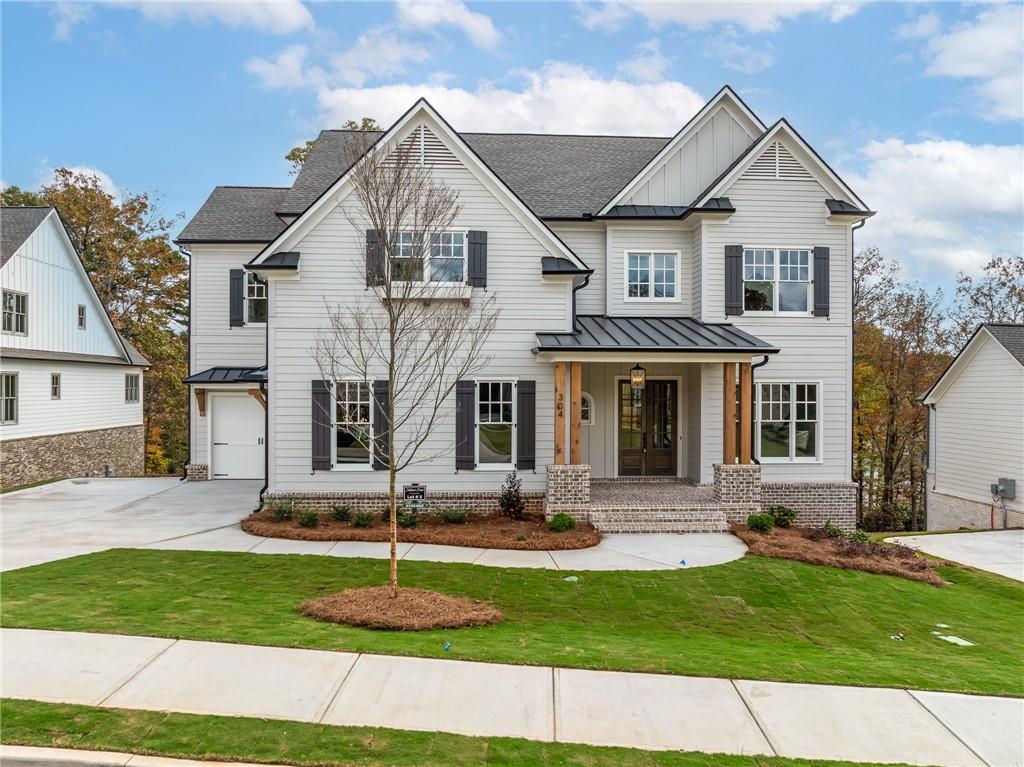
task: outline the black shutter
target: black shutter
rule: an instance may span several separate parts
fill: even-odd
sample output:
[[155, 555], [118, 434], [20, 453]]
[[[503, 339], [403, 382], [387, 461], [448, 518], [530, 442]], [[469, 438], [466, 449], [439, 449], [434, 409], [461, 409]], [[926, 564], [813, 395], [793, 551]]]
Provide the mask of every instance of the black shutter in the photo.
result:
[[814, 260], [814, 316], [829, 316], [829, 259], [830, 251], [828, 247], [817, 246], [813, 248]]
[[725, 315], [730, 316], [741, 316], [743, 312], [743, 245], [725, 245]]
[[385, 470], [389, 469], [388, 448], [388, 433], [391, 420], [389, 394], [390, 385], [388, 380], [375, 380], [372, 385], [374, 402], [373, 424], [374, 440], [373, 470]]
[[311, 420], [312, 448], [312, 470], [331, 470], [332, 409], [331, 382], [323, 380], [312, 380]]
[[516, 468], [521, 469], [535, 469], [536, 418], [535, 413], [536, 386], [534, 380], [520, 380], [517, 385], [517, 438], [516, 445], [517, 455]]
[[230, 269], [230, 276], [229, 305], [229, 323], [230, 327], [244, 326], [244, 307], [245, 281], [245, 273], [243, 269]]
[[467, 283], [473, 287], [487, 287], [487, 231], [468, 231], [468, 268]]
[[374, 230], [366, 230], [366, 266], [365, 283], [367, 287], [384, 285], [386, 267], [383, 250], [378, 231]]
[[476, 465], [475, 458], [475, 430], [476, 384], [471, 380], [458, 380], [456, 384], [456, 470], [474, 470]]

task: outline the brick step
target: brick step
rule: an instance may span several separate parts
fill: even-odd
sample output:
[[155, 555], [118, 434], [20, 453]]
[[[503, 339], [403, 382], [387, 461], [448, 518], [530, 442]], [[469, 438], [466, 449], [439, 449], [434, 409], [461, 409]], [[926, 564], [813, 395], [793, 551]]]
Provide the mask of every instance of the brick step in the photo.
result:
[[589, 520], [598, 530], [608, 533], [675, 533], [724, 532], [728, 530], [728, 523], [724, 513], [719, 510], [676, 508], [647, 509], [643, 511], [607, 508], [590, 510]]

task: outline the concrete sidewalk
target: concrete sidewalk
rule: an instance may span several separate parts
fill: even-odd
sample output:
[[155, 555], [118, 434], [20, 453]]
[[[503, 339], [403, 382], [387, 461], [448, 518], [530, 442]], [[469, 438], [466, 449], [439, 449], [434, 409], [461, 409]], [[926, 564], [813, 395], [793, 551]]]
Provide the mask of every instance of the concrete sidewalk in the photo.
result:
[[79, 749], [48, 748], [0, 744], [0, 765], [23, 767], [69, 767], [69, 765], [88, 765], [93, 767], [286, 767], [283, 765], [259, 764], [217, 761], [207, 761], [151, 756], [121, 752], [83, 750]]
[[879, 688], [858, 688], [522, 666], [83, 633], [1, 629], [4, 696], [101, 706], [282, 719], [341, 725], [359, 725], [641, 748], [772, 755], [879, 763], [902, 762], [921, 765], [1013, 767], [1024, 764], [1021, 724], [1024, 719], [1024, 700]]
[[886, 538], [886, 542], [902, 545], [939, 557], [1024, 582], [1024, 529], [1003, 530], [937, 534], [914, 536], [897, 536]]

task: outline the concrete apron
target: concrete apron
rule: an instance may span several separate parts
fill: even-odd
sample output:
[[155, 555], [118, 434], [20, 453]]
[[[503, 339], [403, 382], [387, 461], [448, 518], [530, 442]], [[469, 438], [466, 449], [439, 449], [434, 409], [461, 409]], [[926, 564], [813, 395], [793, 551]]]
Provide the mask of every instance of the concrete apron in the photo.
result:
[[1024, 700], [878, 688], [858, 688], [525, 666], [66, 632], [0, 629], [4, 696], [107, 707], [282, 719], [338, 725], [355, 725], [651, 749], [773, 755], [879, 763], [896, 762], [925, 765], [1024, 765], [1019, 725], [1024, 719]]

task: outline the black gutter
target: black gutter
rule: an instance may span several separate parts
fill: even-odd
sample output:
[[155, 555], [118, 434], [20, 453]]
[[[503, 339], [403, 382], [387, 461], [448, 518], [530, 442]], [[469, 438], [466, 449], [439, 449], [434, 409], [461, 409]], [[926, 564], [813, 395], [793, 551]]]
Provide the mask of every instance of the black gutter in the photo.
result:
[[769, 356], [765, 354], [760, 362], [751, 364], [751, 414], [752, 416], [749, 428], [751, 432], [751, 459], [755, 464], [760, 465], [760, 461], [756, 457], [755, 441], [756, 433], [755, 424], [757, 420], [756, 406], [757, 402], [755, 377], [754, 370], [767, 364], [769, 360]]
[[265, 325], [265, 348], [264, 363], [267, 373], [267, 380], [259, 382], [259, 388], [264, 398], [264, 482], [259, 492], [257, 511], [262, 508], [264, 496], [269, 487], [269, 391], [268, 387], [269, 381], [269, 337], [270, 315], [269, 311], [270, 305], [270, 282], [268, 282], [268, 295], [267, 299], [268, 307], [268, 316]]
[[593, 270], [589, 271], [591, 272], [585, 274], [583, 281], [579, 284], [573, 286], [571, 299], [572, 321], [572, 325], [574, 332], [578, 333], [581, 332], [580, 328], [577, 323], [577, 292], [582, 289], [588, 286], [590, 281]]
[[[175, 242], [180, 251], [188, 256], [189, 267], [188, 311], [187, 330], [187, 368], [191, 372], [191, 339], [192, 317], [192, 296], [193, 282], [192, 277], [193, 255], [188, 249]], [[186, 480], [188, 467], [191, 462], [192, 428], [191, 411], [192, 389], [186, 385], [186, 401], [188, 445], [187, 457], [183, 463], [182, 474], [180, 481]]]

